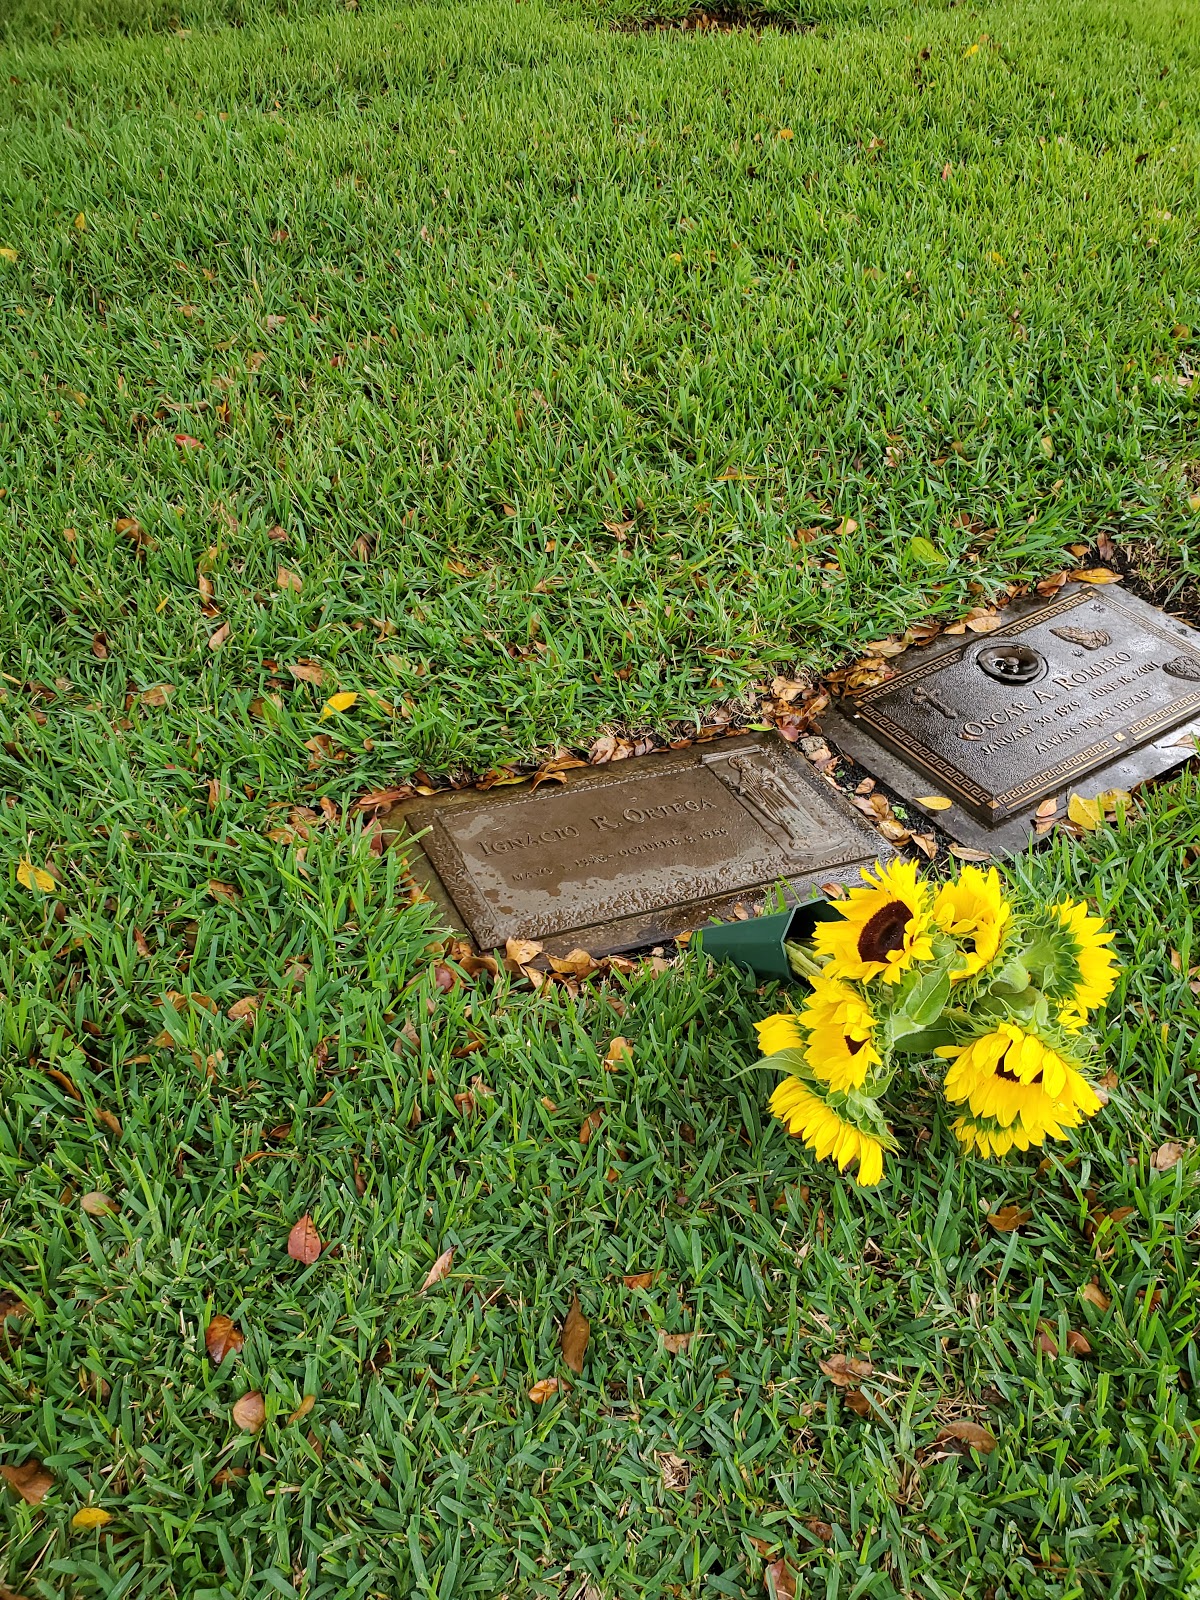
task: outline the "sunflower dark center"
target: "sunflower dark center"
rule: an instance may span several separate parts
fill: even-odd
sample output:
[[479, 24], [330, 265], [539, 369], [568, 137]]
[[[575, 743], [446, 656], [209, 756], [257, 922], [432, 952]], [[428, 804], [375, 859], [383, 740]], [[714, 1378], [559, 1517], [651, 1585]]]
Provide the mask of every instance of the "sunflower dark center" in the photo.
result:
[[996, 1068], [996, 1076], [1005, 1081], [1017, 1085], [1030, 1086], [1042, 1083], [1043, 1073], [1040, 1071], [1031, 1079], [1026, 1082], [1005, 1067], [1004, 1062], [1007, 1058], [1007, 1050]]
[[912, 916], [910, 908], [901, 901], [892, 901], [873, 914], [861, 929], [857, 943], [858, 954], [862, 961], [886, 962], [888, 953], [903, 948], [906, 928]]

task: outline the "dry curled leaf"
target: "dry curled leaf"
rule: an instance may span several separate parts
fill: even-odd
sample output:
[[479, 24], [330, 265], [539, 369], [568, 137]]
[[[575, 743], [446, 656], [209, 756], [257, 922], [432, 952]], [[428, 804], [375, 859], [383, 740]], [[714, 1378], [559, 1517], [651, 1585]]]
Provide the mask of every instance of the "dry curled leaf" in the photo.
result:
[[212, 898], [220, 903], [236, 905], [240, 897], [240, 891], [234, 885], [218, 880], [208, 880], [207, 885], [208, 891]]
[[305, 1265], [312, 1265], [319, 1257], [323, 1247], [322, 1242], [310, 1215], [305, 1214], [295, 1223], [290, 1232], [287, 1243], [287, 1253], [293, 1258]]
[[1179, 1162], [1184, 1153], [1184, 1148], [1180, 1143], [1168, 1141], [1161, 1145], [1155, 1152], [1152, 1158], [1152, 1168], [1159, 1173], [1163, 1173], [1169, 1170]]
[[211, 1319], [205, 1331], [205, 1346], [210, 1359], [217, 1365], [221, 1364], [228, 1355], [240, 1353], [244, 1346], [244, 1336], [230, 1318], [223, 1314], [218, 1314]]
[[633, 1290], [642, 1289], [651, 1287], [658, 1275], [654, 1270], [639, 1273], [624, 1275], [623, 1280], [624, 1286], [628, 1289]]
[[280, 590], [290, 590], [296, 592], [302, 592], [302, 580], [299, 574], [280, 563], [277, 567], [277, 585]]
[[76, 1530], [85, 1531], [101, 1528], [111, 1520], [111, 1513], [101, 1508], [95, 1507], [84, 1507], [74, 1514], [71, 1520], [71, 1526]]
[[314, 1409], [316, 1398], [314, 1394], [307, 1394], [302, 1399], [299, 1406], [287, 1419], [289, 1425], [305, 1418]]
[[1066, 1347], [1068, 1352], [1077, 1357], [1083, 1358], [1092, 1355], [1092, 1347], [1090, 1342], [1082, 1332], [1073, 1329], [1068, 1331], [1066, 1338]]
[[633, 1058], [633, 1048], [629, 1040], [621, 1035], [612, 1039], [608, 1047], [603, 1064], [606, 1071], [613, 1072], [617, 1071], [623, 1062], [631, 1062]]
[[950, 854], [957, 859], [968, 862], [981, 862], [990, 861], [992, 858], [989, 852], [961, 845], [953, 844], [949, 848]]
[[509, 938], [506, 942], [506, 955], [510, 960], [523, 967], [532, 961], [536, 956], [542, 952], [543, 947], [541, 943], [530, 940]]
[[1015, 1204], [1010, 1204], [997, 1212], [988, 1214], [987, 1221], [994, 1230], [1002, 1233], [1011, 1232], [1019, 1228], [1032, 1217], [1032, 1210]]
[[874, 1368], [869, 1360], [836, 1353], [827, 1360], [819, 1359], [820, 1370], [837, 1386], [849, 1388], [858, 1387], [863, 1379], [872, 1375]]
[[105, 1108], [95, 1108], [94, 1113], [96, 1120], [110, 1132], [115, 1138], [121, 1139], [123, 1130], [119, 1118], [112, 1112]]
[[247, 1021], [252, 1022], [261, 1004], [261, 996], [254, 995], [244, 997], [233, 1004], [226, 1014], [231, 1021]]
[[1057, 1357], [1059, 1352], [1058, 1345], [1049, 1323], [1043, 1321], [1039, 1323], [1034, 1342], [1035, 1348], [1041, 1353], [1052, 1359]]
[[1106, 1312], [1111, 1307], [1111, 1298], [1094, 1282], [1090, 1282], [1081, 1289], [1082, 1298], [1102, 1312]]
[[287, 667], [288, 671], [296, 680], [309, 683], [317, 687], [321, 685], [323, 678], [323, 670], [320, 665], [309, 660], [302, 660], [295, 663], [289, 663]]
[[541, 1404], [558, 1392], [559, 1386], [559, 1380], [554, 1377], [539, 1380], [535, 1382], [528, 1392], [528, 1398], [536, 1404]]
[[0, 1475], [12, 1490], [29, 1505], [39, 1505], [54, 1486], [54, 1479], [37, 1458], [31, 1458], [20, 1466], [0, 1465]]
[[590, 1322], [583, 1313], [577, 1295], [572, 1301], [561, 1335], [561, 1352], [565, 1364], [578, 1375], [582, 1373], [585, 1353], [590, 1339]]
[[81, 1196], [80, 1203], [81, 1209], [90, 1216], [101, 1216], [115, 1214], [119, 1208], [115, 1201], [108, 1195], [100, 1191], [90, 1191]]
[[913, 803], [917, 804], [930, 811], [938, 812], [950, 809], [954, 803], [949, 798], [938, 795], [932, 795], [921, 797], [916, 797]]
[[455, 1250], [451, 1247], [444, 1251], [433, 1264], [422, 1285], [422, 1291], [427, 1290], [446, 1277], [452, 1267]]
[[236, 1425], [244, 1431], [253, 1433], [258, 1431], [265, 1421], [265, 1402], [261, 1391], [253, 1390], [241, 1396], [235, 1403], [232, 1409], [232, 1418]]
[[215, 653], [219, 652], [225, 644], [230, 636], [231, 624], [227, 621], [220, 626], [208, 637], [207, 646], [210, 652]]
[[579, 1143], [585, 1148], [590, 1142], [593, 1136], [600, 1126], [602, 1121], [602, 1112], [598, 1109], [594, 1109], [582, 1123], [579, 1132]]
[[952, 1440], [965, 1444], [983, 1454], [989, 1454], [996, 1449], [997, 1442], [992, 1433], [986, 1428], [967, 1419], [960, 1419], [946, 1425], [938, 1434], [936, 1442], [940, 1444]]

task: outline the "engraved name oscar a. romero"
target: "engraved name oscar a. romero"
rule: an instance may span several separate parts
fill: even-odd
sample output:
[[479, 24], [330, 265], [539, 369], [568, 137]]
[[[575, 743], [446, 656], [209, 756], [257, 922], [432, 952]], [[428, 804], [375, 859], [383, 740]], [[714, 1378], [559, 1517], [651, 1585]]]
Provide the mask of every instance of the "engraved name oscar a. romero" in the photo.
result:
[[[1082, 710], [1086, 700], [1098, 701], [1148, 673], [1159, 670], [1155, 661], [1142, 662], [1112, 679], [1107, 675], [1133, 661], [1131, 652], [1122, 649], [1068, 673], [1057, 675], [1050, 680], [1054, 688], [1036, 684], [982, 720], [965, 722], [959, 730], [960, 740], [981, 741], [991, 732], [1004, 727], [1005, 732], [990, 741], [983, 752], [990, 755], [1019, 740], [1045, 730], [1052, 730], [1035, 745], [1035, 753], [1041, 755], [1085, 732], [1096, 730], [1153, 696], [1150, 688], [1136, 693], [1064, 728], [1055, 728], [1057, 720]], [[1028, 716], [1032, 719], [1015, 728], [1008, 725]], [[1074, 693], [1086, 688], [1085, 696]], [[1101, 685], [1095, 680], [1109, 678]]]

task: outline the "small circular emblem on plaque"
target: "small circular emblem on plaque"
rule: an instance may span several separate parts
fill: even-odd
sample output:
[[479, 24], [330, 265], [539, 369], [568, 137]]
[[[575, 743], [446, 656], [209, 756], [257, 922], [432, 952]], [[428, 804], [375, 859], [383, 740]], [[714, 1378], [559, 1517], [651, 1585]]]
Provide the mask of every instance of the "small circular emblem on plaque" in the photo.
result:
[[1019, 685], [1031, 682], [1041, 677], [1047, 669], [1047, 660], [1036, 648], [1024, 643], [1007, 641], [982, 644], [977, 651], [974, 659], [982, 672], [999, 682]]
[[1200, 682], [1200, 659], [1190, 656], [1181, 656], [1162, 664], [1162, 670], [1170, 676], [1183, 680]]

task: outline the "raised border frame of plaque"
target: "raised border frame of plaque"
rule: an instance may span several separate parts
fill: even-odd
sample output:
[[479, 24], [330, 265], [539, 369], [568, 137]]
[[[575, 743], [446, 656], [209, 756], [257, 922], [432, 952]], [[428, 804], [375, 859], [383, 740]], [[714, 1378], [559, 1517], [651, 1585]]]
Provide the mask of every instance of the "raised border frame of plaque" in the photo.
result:
[[405, 801], [389, 814], [386, 828], [411, 844], [413, 871], [454, 929], [469, 931], [482, 949], [502, 946], [509, 937], [540, 940], [551, 955], [582, 947], [594, 955], [644, 947], [733, 915], [737, 903], [765, 897], [778, 883], [790, 903], [808, 899], [828, 879], [854, 880], [860, 866], [894, 855], [893, 847], [800, 755], [774, 734], [741, 734], [617, 763], [568, 771], [562, 784], [514, 787], [483, 793], [468, 789]]
[[[1086, 797], [1158, 777], [1189, 760], [1200, 737], [1200, 632], [1113, 585], [1068, 584], [1053, 600], [1026, 599], [1007, 606], [1001, 627], [988, 635], [942, 636], [928, 647], [909, 649], [892, 659], [893, 676], [868, 690], [841, 698], [820, 718], [823, 735], [906, 801], [939, 794], [953, 803], [935, 814], [936, 823], [961, 843], [1003, 855], [1025, 848], [1039, 803], [1076, 792]], [[987, 783], [986, 756], [995, 753], [994, 783]], [[1001, 666], [1014, 676], [1007, 684], [995, 674]]]

